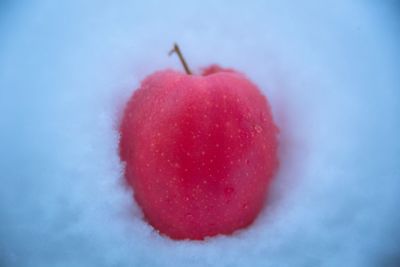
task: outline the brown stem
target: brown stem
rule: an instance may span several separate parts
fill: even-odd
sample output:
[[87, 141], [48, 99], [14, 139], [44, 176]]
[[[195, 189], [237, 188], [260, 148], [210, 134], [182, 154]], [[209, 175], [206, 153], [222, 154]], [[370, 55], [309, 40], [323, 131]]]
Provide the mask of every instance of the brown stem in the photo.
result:
[[180, 50], [179, 46], [175, 43], [174, 44], [173, 49], [169, 52], [169, 56], [175, 53], [177, 54], [180, 60], [182, 65], [183, 65], [185, 72], [189, 75], [193, 74], [192, 73], [189, 68]]

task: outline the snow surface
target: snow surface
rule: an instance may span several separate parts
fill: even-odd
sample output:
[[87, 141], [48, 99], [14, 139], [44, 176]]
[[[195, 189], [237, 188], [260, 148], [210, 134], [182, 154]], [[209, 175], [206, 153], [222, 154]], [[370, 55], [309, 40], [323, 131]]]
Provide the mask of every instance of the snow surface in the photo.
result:
[[[0, 266], [249, 266], [256, 267], [283, 266], [375, 266], [392, 267], [400, 265], [400, 216], [398, 205], [400, 198], [400, 94], [399, 7], [395, 1], [211, 1], [79, 1], [44, 1], [3, 1], [0, 5], [0, 183]], [[270, 204], [251, 227], [232, 236], [212, 238], [204, 242], [176, 241], [160, 236], [142, 220], [141, 213], [131, 197], [132, 191], [123, 185], [122, 167], [117, 154], [118, 134], [117, 127], [123, 105], [142, 78], [154, 71], [169, 67], [181, 69], [177, 58], [165, 56], [174, 41], [178, 42], [193, 69], [213, 63], [242, 70], [261, 87], [269, 98], [281, 131], [281, 168], [271, 193]]]

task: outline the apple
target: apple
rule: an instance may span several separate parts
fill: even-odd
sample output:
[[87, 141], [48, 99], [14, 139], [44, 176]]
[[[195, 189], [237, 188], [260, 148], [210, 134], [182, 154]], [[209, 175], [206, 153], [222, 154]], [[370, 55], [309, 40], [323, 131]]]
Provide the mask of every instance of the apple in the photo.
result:
[[278, 130], [275, 124], [266, 98], [257, 87], [241, 73], [231, 69], [225, 69], [213, 64], [198, 75], [191, 74], [176, 44], [174, 50], [180, 57], [187, 73], [170, 70], [158, 71], [146, 77], [127, 103], [120, 126], [120, 156], [125, 165], [125, 176], [127, 183], [134, 189], [134, 196], [148, 222], [161, 233], [175, 239], [201, 239], [219, 234], [230, 234], [251, 224], [264, 206], [270, 183], [278, 166], [277, 150], [278, 146], [277, 138]]

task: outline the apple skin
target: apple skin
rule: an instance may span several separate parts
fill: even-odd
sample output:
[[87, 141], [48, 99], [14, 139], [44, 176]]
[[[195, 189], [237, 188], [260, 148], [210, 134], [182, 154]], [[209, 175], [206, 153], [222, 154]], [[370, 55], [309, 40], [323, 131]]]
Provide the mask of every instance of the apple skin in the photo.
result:
[[278, 146], [277, 138], [278, 130], [273, 120], [268, 102], [260, 90], [243, 75], [231, 69], [223, 69], [215, 64], [203, 70], [202, 75], [189, 75], [170, 70], [158, 71], [146, 78], [127, 103], [120, 127], [120, 156], [125, 165], [125, 178], [134, 191], [134, 196], [142, 210], [147, 221], [160, 232], [174, 239], [201, 239], [219, 234], [229, 234], [252, 223], [264, 205], [269, 185], [278, 166], [277, 150]]

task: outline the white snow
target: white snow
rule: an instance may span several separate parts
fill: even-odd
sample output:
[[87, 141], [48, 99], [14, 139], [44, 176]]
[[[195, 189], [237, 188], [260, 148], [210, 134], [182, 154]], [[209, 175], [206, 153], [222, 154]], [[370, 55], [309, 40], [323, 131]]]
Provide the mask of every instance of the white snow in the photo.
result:
[[[400, 76], [398, 72], [400, 66], [398, 5], [393, 1], [212, 1], [57, 1], [6, 1], [0, 7], [0, 266], [250, 266], [254, 267], [315, 266], [377, 266], [392, 267], [400, 265], [400, 214], [398, 209], [400, 184]], [[271, 193], [270, 204], [251, 227], [232, 236], [212, 238], [204, 242], [176, 241], [160, 236], [142, 220], [140, 211], [131, 197], [132, 192], [124, 186], [121, 165], [117, 154], [118, 120], [124, 103], [142, 79], [153, 71], [169, 67], [181, 69], [177, 58], [166, 56], [174, 41], [179, 43], [192, 69], [215, 63], [241, 70], [262, 88], [269, 98], [281, 131], [281, 168]]]

